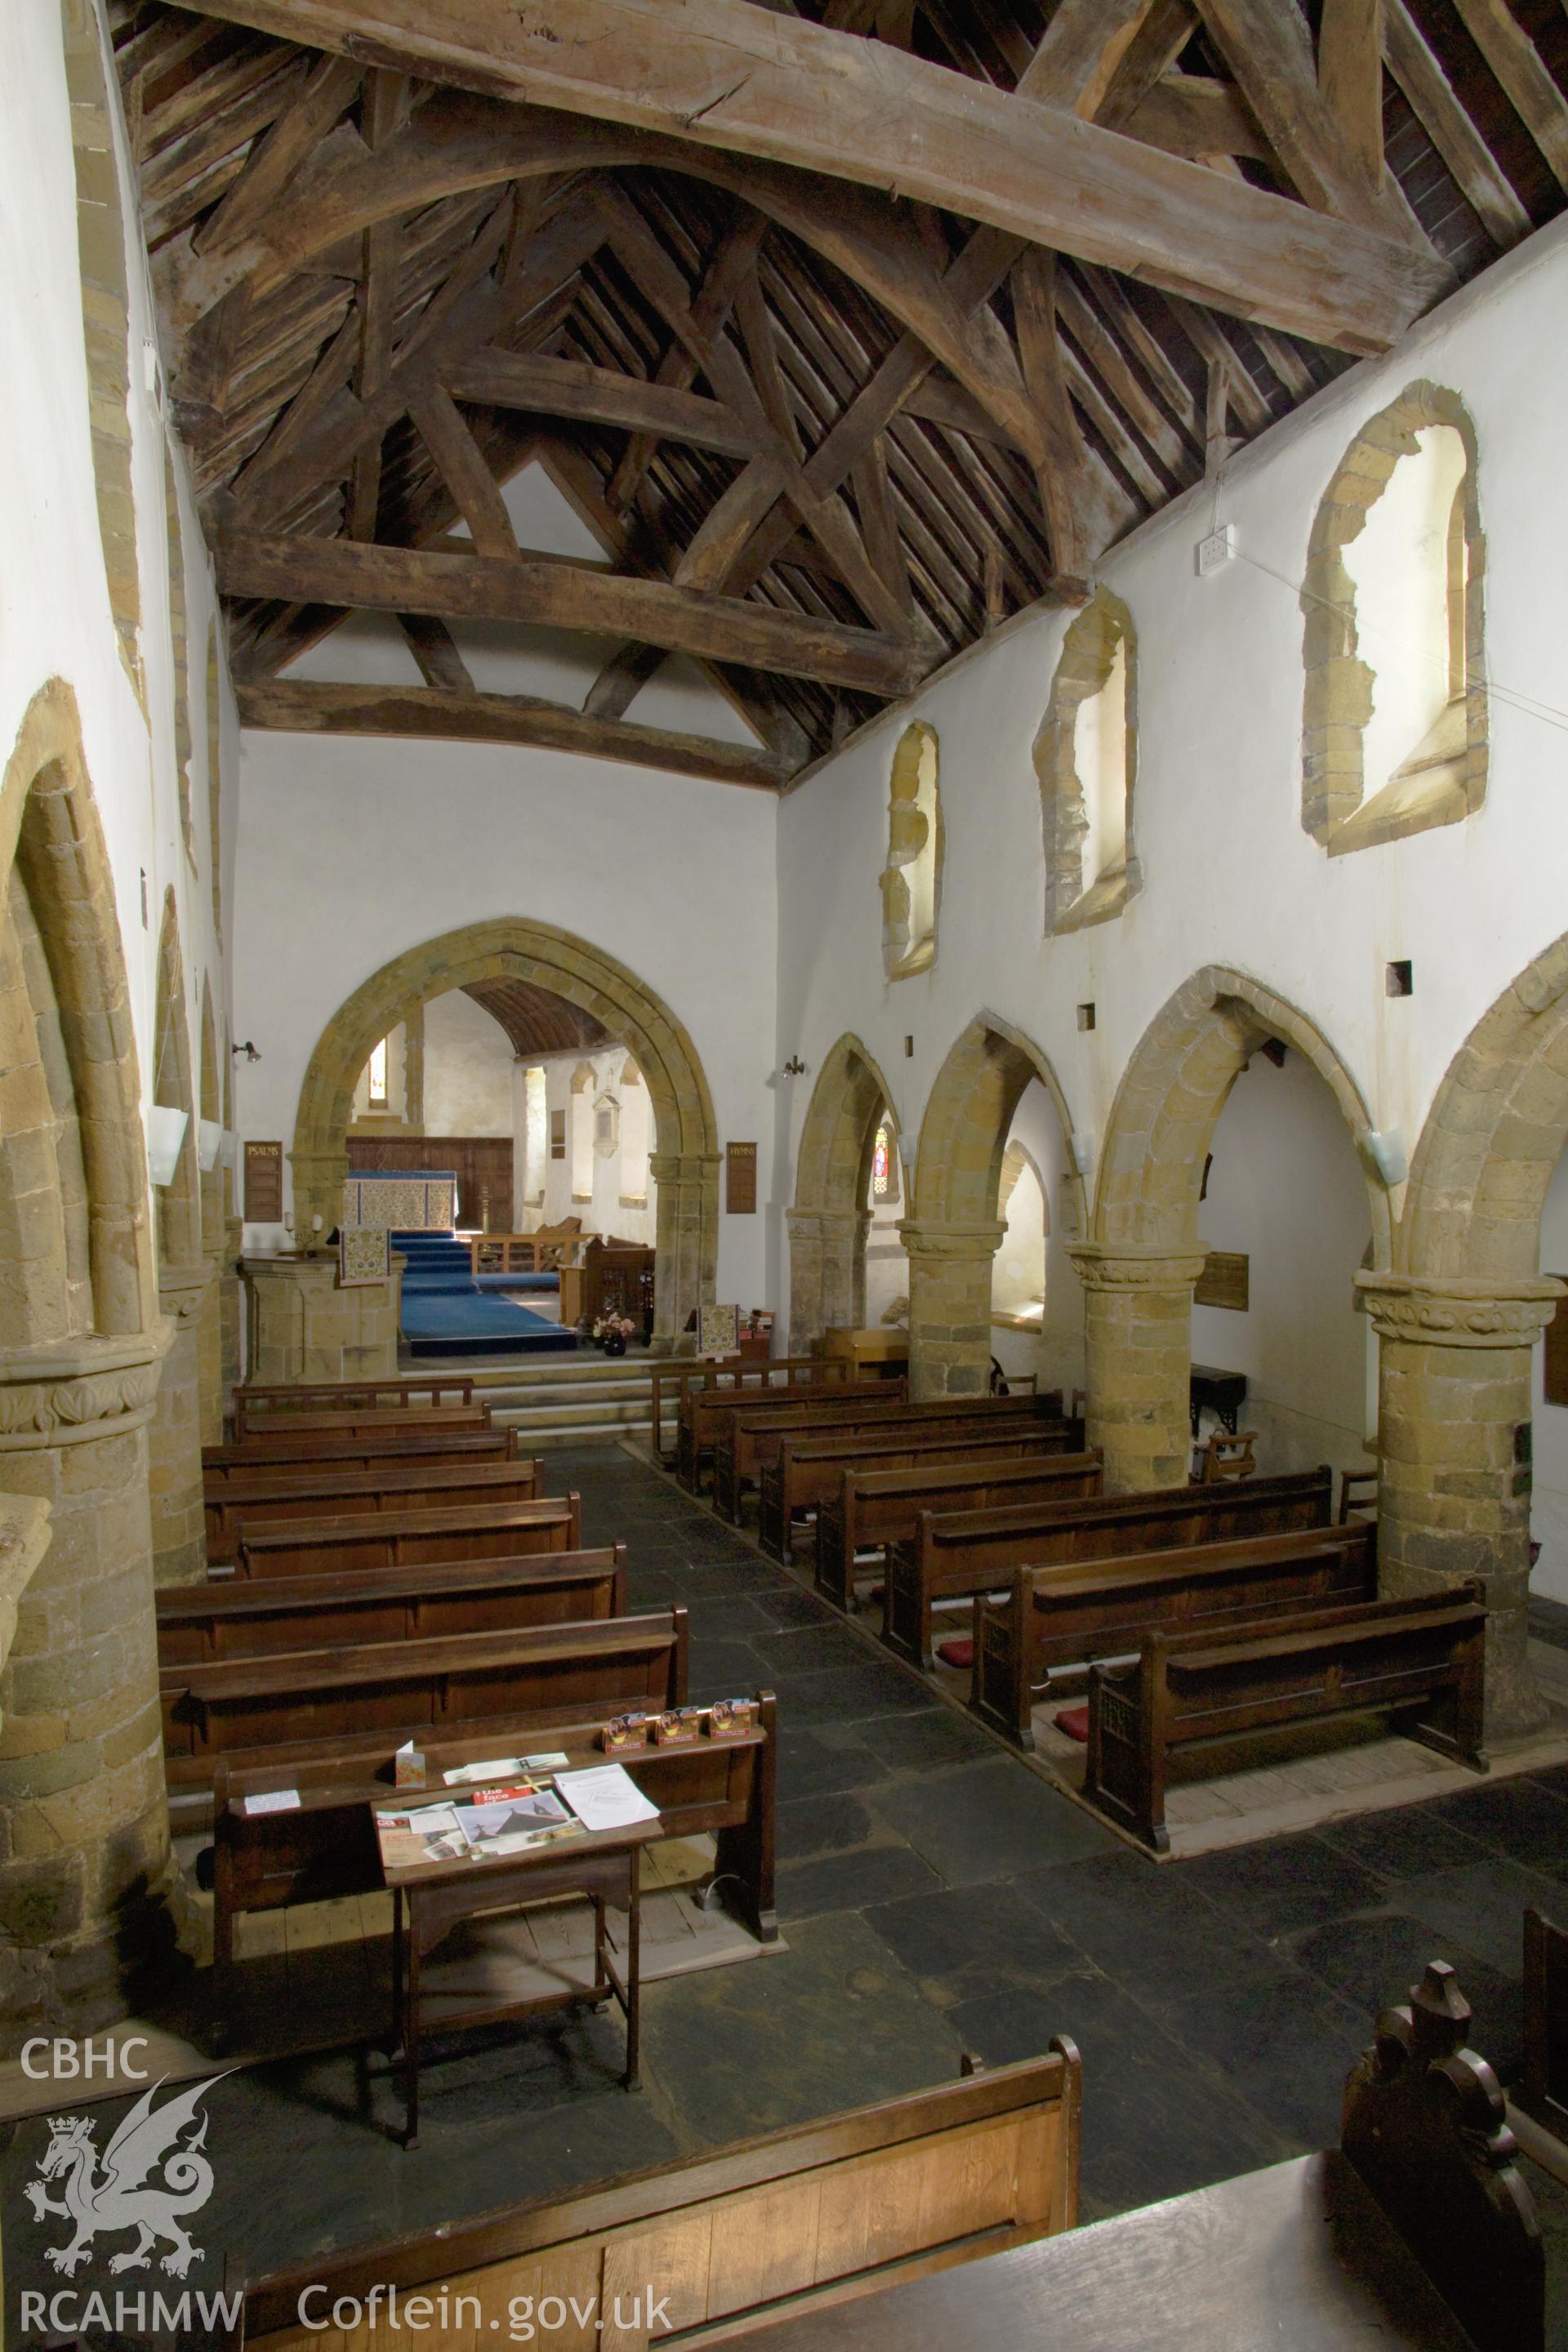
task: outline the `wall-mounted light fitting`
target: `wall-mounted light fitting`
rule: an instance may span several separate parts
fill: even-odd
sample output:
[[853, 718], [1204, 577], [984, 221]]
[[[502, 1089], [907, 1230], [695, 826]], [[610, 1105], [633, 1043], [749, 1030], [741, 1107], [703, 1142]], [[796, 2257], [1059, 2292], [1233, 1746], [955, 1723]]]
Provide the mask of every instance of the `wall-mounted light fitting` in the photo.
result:
[[783, 1075], [796, 1076], [805, 1073], [808, 1065], [796, 1054], [792, 1055], [783, 1066]]
[[258, 1062], [263, 1057], [251, 1041], [247, 1040], [231, 1045], [231, 1055], [244, 1055], [248, 1062], [253, 1064]]

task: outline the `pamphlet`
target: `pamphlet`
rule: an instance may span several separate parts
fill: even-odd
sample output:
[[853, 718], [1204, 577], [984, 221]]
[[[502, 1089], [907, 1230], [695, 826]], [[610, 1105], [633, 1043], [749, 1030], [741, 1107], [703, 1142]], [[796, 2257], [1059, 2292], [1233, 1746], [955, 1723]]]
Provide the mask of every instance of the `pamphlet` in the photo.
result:
[[559, 1775], [555, 1785], [586, 1830], [596, 1832], [615, 1829], [658, 1818], [658, 1809], [644, 1797], [622, 1765], [613, 1763]]
[[472, 1800], [442, 1802], [408, 1810], [378, 1809], [375, 1815], [383, 1863], [388, 1868], [405, 1869], [429, 1864], [489, 1859], [525, 1851], [531, 1845], [583, 1834], [582, 1826], [553, 1790], [531, 1779], [522, 1778], [473, 1790]]
[[269, 1814], [301, 1809], [301, 1800], [298, 1790], [289, 1789], [277, 1791], [255, 1794], [247, 1797], [243, 1801], [243, 1811], [248, 1816]]
[[491, 1780], [523, 1772], [551, 1771], [567, 1765], [570, 1759], [566, 1751], [552, 1751], [521, 1758], [510, 1757], [467, 1764], [446, 1770], [442, 1777], [447, 1786]]

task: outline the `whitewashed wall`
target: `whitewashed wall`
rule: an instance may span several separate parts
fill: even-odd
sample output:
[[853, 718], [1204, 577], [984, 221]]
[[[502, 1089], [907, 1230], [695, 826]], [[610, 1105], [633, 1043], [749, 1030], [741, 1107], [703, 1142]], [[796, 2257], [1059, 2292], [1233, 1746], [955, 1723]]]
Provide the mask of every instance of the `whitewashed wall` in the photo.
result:
[[[122, 127], [112, 94], [122, 212], [128, 226], [132, 461], [149, 725], [121, 659], [99, 533], [81, 311], [71, 130], [58, 0], [8, 0], [0, 10], [0, 320], [5, 321], [0, 381], [0, 761], [8, 757], [29, 702], [52, 677], [66, 679], [77, 696], [89, 768], [106, 837], [126, 959], [144, 1107], [153, 1100], [155, 979], [160, 916], [166, 888], [175, 892], [194, 1059], [199, 1076], [200, 1001], [204, 974], [211, 986], [221, 1061], [227, 1059], [227, 978], [213, 920], [207, 781], [206, 646], [216, 596], [183, 463], [178, 457], [186, 578], [194, 865], [182, 842], [174, 746], [163, 422], [153, 396], [159, 354]], [[222, 688], [223, 857], [232, 885], [239, 744], [227, 686]]]
[[427, 1001], [425, 1010], [424, 1124], [427, 1136], [507, 1137], [512, 1136], [512, 1049], [509, 1036], [495, 1019], [462, 990], [453, 990]]
[[[1375, 1125], [1415, 1139], [1449, 1061], [1472, 1024], [1531, 958], [1568, 927], [1568, 709], [1560, 653], [1565, 609], [1561, 553], [1568, 511], [1555, 398], [1568, 344], [1568, 223], [1558, 223], [1449, 301], [1384, 361], [1361, 364], [1233, 461], [1218, 488], [1198, 488], [1103, 559], [1100, 575], [1131, 609], [1139, 640], [1139, 772], [1134, 820], [1144, 888], [1119, 920], [1050, 941], [1044, 938], [1042, 819], [1031, 754], [1068, 614], [1026, 615], [844, 751], [784, 802], [780, 823], [780, 1045], [809, 1065], [788, 1096], [774, 1188], [781, 1201], [814, 1076], [837, 1036], [853, 1029], [894, 1080], [900, 1128], [915, 1133], [942, 1058], [972, 1017], [988, 1008], [1029, 1034], [1056, 1069], [1075, 1129], [1102, 1139], [1117, 1086], [1144, 1030], [1187, 976], [1211, 961], [1253, 974], [1316, 1021], [1364, 1093]], [[1460, 394], [1479, 433], [1481, 520], [1488, 539], [1487, 659], [1493, 692], [1488, 803], [1468, 824], [1331, 861], [1300, 824], [1303, 621], [1298, 593], [1317, 502], [1360, 425], [1423, 375]], [[882, 974], [878, 877], [886, 856], [889, 770], [899, 734], [912, 715], [939, 733], [946, 852], [937, 961], [926, 975], [889, 984]], [[1195, 576], [1194, 543], [1217, 520], [1234, 524], [1241, 558], [1206, 580]], [[1389, 999], [1384, 967], [1401, 958], [1414, 962], [1415, 995]], [[1096, 1004], [1093, 1030], [1077, 1026], [1077, 1005]], [[1518, 707], [1517, 694], [1541, 698], [1542, 716]]]

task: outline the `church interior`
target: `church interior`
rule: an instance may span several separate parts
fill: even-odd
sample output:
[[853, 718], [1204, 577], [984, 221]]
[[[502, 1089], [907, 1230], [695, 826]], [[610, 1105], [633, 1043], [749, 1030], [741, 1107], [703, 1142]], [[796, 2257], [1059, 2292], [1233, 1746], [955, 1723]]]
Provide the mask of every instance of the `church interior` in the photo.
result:
[[11, 2345], [647, 2347], [753, 2336], [771, 2352], [1066, 2342], [1077, 2352], [1568, 2348], [1568, 900], [1560, 383], [1568, 356], [1568, 11], [1540, 0], [13, 0], [0, 22], [0, 2329]]

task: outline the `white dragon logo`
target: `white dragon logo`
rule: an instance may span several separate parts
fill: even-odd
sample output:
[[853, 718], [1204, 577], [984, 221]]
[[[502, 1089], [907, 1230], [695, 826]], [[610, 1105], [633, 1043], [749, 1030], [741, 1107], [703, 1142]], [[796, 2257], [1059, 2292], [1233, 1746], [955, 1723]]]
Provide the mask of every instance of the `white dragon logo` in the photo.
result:
[[[26, 2183], [24, 2191], [38, 2221], [54, 2213], [73, 2221], [76, 2234], [66, 2246], [46, 2248], [46, 2261], [69, 2276], [89, 2257], [96, 2234], [136, 2229], [138, 2243], [110, 2260], [111, 2273], [148, 2267], [155, 2244], [166, 2241], [172, 2249], [160, 2264], [164, 2272], [182, 2278], [201, 2256], [179, 2218], [201, 2209], [212, 2193], [215, 2172], [202, 2150], [208, 2125], [204, 2112], [195, 2136], [184, 2146], [176, 2145], [179, 2134], [195, 2119], [203, 2097], [219, 2076], [181, 2092], [154, 2112], [153, 2100], [164, 2077], [149, 2088], [121, 2122], [103, 2154], [103, 2177], [98, 2178], [99, 2155], [93, 2144], [95, 2118], [77, 2115], [50, 2117], [51, 2138], [38, 2167], [40, 2179]], [[50, 2200], [41, 2183], [64, 2176], [63, 2200]], [[144, 2186], [149, 2174], [163, 2162], [163, 2185]]]

